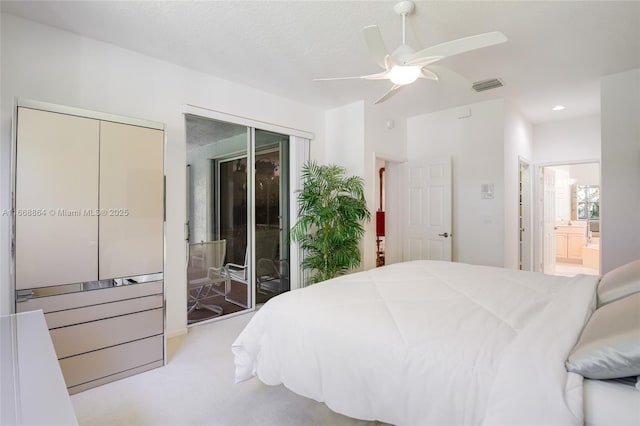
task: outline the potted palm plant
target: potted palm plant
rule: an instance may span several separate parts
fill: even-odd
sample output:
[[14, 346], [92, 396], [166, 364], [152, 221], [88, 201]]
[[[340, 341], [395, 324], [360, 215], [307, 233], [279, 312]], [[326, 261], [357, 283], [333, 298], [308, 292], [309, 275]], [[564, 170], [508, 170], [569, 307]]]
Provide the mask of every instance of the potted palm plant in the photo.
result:
[[363, 221], [369, 221], [371, 216], [366, 204], [363, 179], [357, 176], [347, 177], [345, 168], [334, 165], [319, 165], [314, 162], [309, 162], [304, 165], [302, 174], [304, 185], [298, 196], [299, 206], [299, 217], [291, 232], [291, 240], [299, 242], [305, 253], [305, 258], [302, 264], [303, 269], [311, 271], [310, 282], [315, 283], [342, 275], [360, 264], [361, 258], [359, 243], [364, 234]]

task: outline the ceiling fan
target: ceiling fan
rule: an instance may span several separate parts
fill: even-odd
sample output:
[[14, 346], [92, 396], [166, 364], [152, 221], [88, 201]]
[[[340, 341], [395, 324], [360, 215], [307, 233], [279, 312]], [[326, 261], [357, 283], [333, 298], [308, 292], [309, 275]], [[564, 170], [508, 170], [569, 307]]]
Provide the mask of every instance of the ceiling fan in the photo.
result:
[[435, 80], [439, 80], [439, 76], [433, 70], [426, 67], [444, 58], [455, 55], [508, 41], [505, 35], [497, 31], [485, 33], [454, 40], [416, 51], [406, 44], [405, 20], [407, 15], [411, 14], [415, 8], [414, 1], [401, 1], [394, 6], [394, 11], [402, 17], [402, 44], [389, 55], [377, 25], [366, 26], [363, 30], [364, 36], [370, 54], [376, 63], [383, 68], [383, 72], [368, 75], [353, 77], [321, 78], [313, 80], [318, 81], [357, 79], [380, 80], [385, 79], [391, 80], [393, 86], [381, 97], [374, 102], [377, 104], [383, 102], [396, 93], [402, 88], [420, 78]]

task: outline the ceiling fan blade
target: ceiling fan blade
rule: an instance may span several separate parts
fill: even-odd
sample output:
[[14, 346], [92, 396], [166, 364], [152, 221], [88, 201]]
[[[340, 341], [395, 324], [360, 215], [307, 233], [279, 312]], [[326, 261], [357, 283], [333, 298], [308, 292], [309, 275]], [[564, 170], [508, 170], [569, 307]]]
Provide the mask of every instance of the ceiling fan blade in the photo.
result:
[[387, 50], [377, 25], [372, 25], [370, 26], [364, 27], [363, 32], [368, 49], [370, 54], [376, 63], [381, 67], [386, 69], [385, 61], [385, 57], [388, 55]]
[[395, 59], [394, 59], [392, 55], [386, 55], [384, 59], [384, 66], [386, 70], [391, 70], [397, 63]]
[[395, 94], [401, 89], [407, 85], [394, 85], [381, 97], [374, 102], [374, 104], [377, 104], [385, 101]]
[[427, 69], [435, 73], [442, 79], [449, 81], [462, 86], [471, 87], [471, 82], [465, 77], [459, 73], [447, 67], [439, 65], [429, 65]]
[[374, 80], [389, 79], [389, 71], [382, 71], [384, 72], [373, 74], [367, 75], [360, 77], [363, 79]]
[[341, 80], [356, 79], [360, 79], [364, 77], [358, 76], [354, 76], [352, 77], [344, 77], [324, 78], [314, 78], [313, 81], [328, 81]]
[[346, 77], [324, 78], [316, 78], [312, 80], [314, 81], [329, 81], [336, 80], [359, 79], [364, 79], [373, 80], [384, 79], [388, 79], [388, 73], [389, 72], [385, 71], [384, 72], [367, 75], [361, 76]]
[[438, 74], [437, 74], [431, 70], [426, 68], [421, 68], [419, 78], [428, 79], [437, 81], [440, 79], [439, 78]]
[[455, 55], [477, 49], [502, 43], [507, 41], [506, 36], [500, 32], [496, 31], [476, 35], [454, 40], [423, 49], [413, 54], [405, 65], [427, 65], [443, 58]]

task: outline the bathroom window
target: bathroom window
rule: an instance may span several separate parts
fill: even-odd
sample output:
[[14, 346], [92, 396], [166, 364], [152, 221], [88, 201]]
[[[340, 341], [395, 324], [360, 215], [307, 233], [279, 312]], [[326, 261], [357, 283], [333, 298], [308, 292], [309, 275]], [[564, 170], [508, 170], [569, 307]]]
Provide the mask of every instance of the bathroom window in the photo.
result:
[[599, 190], [599, 186], [591, 185], [578, 185], [576, 188], [576, 204], [577, 220], [588, 220], [599, 219], [600, 195]]

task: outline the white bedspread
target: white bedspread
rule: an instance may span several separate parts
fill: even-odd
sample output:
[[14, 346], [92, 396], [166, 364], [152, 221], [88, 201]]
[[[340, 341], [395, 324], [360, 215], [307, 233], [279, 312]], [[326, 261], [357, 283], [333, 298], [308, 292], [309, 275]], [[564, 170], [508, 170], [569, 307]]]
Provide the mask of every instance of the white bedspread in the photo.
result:
[[413, 261], [349, 275], [274, 297], [258, 311], [233, 345], [236, 367], [236, 381], [246, 380], [256, 375], [266, 384], [275, 385], [282, 383], [295, 393], [324, 402], [334, 411], [356, 418], [382, 421], [397, 425], [456, 424], [563, 424], [582, 424], [582, 377], [565, 371], [564, 362], [595, 306], [595, 290], [598, 280], [596, 276], [558, 277], [506, 269], [436, 261]]

